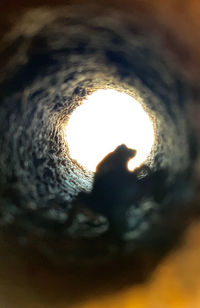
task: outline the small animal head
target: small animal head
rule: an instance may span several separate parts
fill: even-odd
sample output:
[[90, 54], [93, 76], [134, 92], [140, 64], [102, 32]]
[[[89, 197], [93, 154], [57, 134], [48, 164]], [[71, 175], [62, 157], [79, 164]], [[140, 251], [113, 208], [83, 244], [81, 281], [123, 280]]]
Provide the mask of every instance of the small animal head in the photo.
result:
[[96, 179], [97, 178], [98, 178], [104, 174], [106, 174], [114, 170], [119, 170], [126, 169], [126, 165], [129, 159], [135, 156], [137, 151], [133, 149], [129, 149], [126, 145], [123, 144], [119, 146], [114, 151], [110, 153], [101, 161], [97, 167]]
[[123, 145], [118, 146], [115, 151], [115, 154], [117, 158], [118, 156], [120, 160], [126, 162], [131, 158], [135, 157], [135, 156], [137, 152], [135, 149], [132, 149], [128, 148], [125, 144], [121, 144]]

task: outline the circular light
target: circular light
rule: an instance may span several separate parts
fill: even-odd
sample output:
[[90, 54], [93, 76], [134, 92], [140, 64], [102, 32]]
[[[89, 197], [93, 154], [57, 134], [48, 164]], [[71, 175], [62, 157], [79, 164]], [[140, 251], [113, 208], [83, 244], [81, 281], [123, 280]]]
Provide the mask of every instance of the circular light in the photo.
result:
[[121, 144], [126, 144], [127, 147], [138, 150], [136, 156], [128, 162], [128, 169], [131, 171], [142, 164], [147, 158], [151, 151], [152, 146], [154, 143], [154, 129], [153, 124], [148, 115], [139, 102], [127, 94], [115, 90], [107, 89], [105, 90], [98, 90], [94, 92], [78, 107], [75, 110], [72, 114], [65, 128], [65, 139], [68, 145], [71, 158], [75, 160], [86, 169], [91, 171], [95, 171], [98, 164], [106, 155], [115, 150], [116, 147]]

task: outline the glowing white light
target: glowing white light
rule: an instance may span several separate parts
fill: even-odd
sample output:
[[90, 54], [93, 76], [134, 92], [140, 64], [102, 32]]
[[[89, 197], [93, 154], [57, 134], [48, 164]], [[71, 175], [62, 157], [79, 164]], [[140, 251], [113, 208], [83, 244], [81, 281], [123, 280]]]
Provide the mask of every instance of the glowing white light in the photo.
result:
[[150, 153], [152, 146], [154, 143], [154, 130], [152, 122], [148, 115], [139, 102], [127, 94], [109, 89], [104, 90], [98, 90], [90, 95], [72, 114], [65, 128], [65, 139], [68, 145], [71, 158], [75, 160], [86, 169], [91, 171], [95, 171], [97, 165], [106, 155], [114, 150], [119, 144], [125, 144], [130, 148], [138, 150], [136, 156], [128, 162], [128, 169], [133, 170], [144, 162]]

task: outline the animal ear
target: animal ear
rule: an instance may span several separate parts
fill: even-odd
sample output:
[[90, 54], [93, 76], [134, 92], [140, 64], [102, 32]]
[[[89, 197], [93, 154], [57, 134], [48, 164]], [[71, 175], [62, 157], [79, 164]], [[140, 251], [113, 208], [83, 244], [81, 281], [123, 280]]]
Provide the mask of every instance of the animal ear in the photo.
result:
[[124, 144], [122, 144], [118, 146], [115, 151], [124, 151], [128, 149], [126, 145]]

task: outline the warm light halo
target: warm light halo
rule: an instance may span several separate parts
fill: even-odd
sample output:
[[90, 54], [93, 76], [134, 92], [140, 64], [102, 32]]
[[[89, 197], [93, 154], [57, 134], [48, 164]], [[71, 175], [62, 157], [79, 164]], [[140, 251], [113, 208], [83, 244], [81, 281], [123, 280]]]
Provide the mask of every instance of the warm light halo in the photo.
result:
[[142, 164], [146, 160], [150, 153], [155, 139], [154, 126], [149, 116], [140, 103], [133, 97], [123, 92], [121, 92], [111, 89], [99, 89], [87, 97], [87, 99], [83, 100], [82, 104], [75, 109], [66, 124], [64, 133], [65, 139], [68, 145], [70, 157], [75, 160], [86, 169], [90, 171], [95, 171], [98, 164], [107, 154], [115, 150], [116, 147], [121, 144], [126, 144], [127, 147], [138, 150], [136, 156], [128, 162], [127, 167], [131, 171]]

